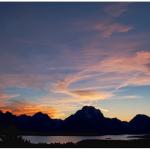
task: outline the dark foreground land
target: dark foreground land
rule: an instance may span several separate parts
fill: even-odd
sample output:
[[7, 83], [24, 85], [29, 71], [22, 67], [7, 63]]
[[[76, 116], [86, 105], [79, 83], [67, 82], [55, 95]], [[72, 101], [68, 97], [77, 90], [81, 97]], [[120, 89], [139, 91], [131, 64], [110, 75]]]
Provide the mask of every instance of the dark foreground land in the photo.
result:
[[125, 141], [117, 140], [119, 141], [109, 140], [84, 140], [77, 143], [67, 143], [63, 144], [57, 143], [51, 144], [41, 143], [37, 144], [33, 144], [28, 141], [25, 140], [20, 137], [16, 136], [17, 137], [12, 136], [14, 137], [9, 136], [9, 137], [4, 136], [2, 137], [1, 135], [0, 147], [3, 148], [150, 148], [150, 138], [148, 137], [143, 137], [142, 139], [134, 140]]

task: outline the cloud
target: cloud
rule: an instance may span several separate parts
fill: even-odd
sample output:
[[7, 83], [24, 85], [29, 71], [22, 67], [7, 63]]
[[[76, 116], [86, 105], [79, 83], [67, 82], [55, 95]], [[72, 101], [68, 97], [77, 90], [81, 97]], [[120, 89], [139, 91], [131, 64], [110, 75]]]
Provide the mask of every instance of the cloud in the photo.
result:
[[128, 7], [130, 3], [124, 2], [120, 2], [118, 3], [109, 4], [104, 8], [104, 12], [105, 12], [109, 15], [115, 17], [119, 17], [120, 16], [128, 10]]
[[95, 30], [99, 31], [102, 35], [102, 36], [106, 38], [111, 36], [115, 33], [124, 33], [129, 31], [133, 29], [133, 27], [122, 24], [121, 23], [113, 22], [105, 21], [107, 22], [103, 21], [105, 22], [100, 22], [96, 24], [95, 23], [94, 29], [95, 27]]
[[119, 88], [121, 88], [129, 86], [150, 86], [150, 74], [146, 75], [148, 74], [144, 74], [142, 75], [138, 75], [132, 78], [130, 78], [125, 82], [118, 87]]
[[79, 23], [78, 24], [82, 30], [94, 30], [98, 32], [102, 37], [107, 38], [112, 36], [113, 34], [118, 33], [125, 33], [131, 31], [133, 28], [134, 27], [121, 23], [118, 22], [117, 17], [121, 16], [122, 14], [126, 12], [130, 3], [124, 2], [125, 3], [119, 2], [121, 3], [114, 3], [106, 5], [106, 7], [104, 7], [104, 12], [108, 14], [108, 15], [112, 17], [105, 16], [107, 17], [101, 19], [97, 21], [84, 22], [82, 21]]
[[147, 64], [146, 65], [150, 70], [150, 63], [149, 63]]
[[94, 38], [95, 40], [96, 35], [101, 35], [102, 38], [107, 38], [112, 36], [113, 34], [118, 33], [126, 33], [134, 29], [132, 25], [128, 24], [125, 24], [121, 22], [116, 18], [108, 17], [104, 17], [106, 18], [101, 18], [97, 20], [91, 20], [93, 21], [85, 20], [81, 20], [78, 22], [73, 23], [73, 25], [77, 32], [78, 31], [79, 31], [83, 33], [89, 33], [89, 37], [86, 38], [89, 38], [90, 40]]
[[[103, 99], [107, 99], [111, 97], [113, 94], [113, 90], [116, 89], [116, 90], [126, 86], [130, 86], [134, 85], [139, 86], [146, 85], [150, 85], [150, 71], [147, 65], [148, 64], [150, 63], [150, 52], [146, 51], [140, 51], [133, 54], [120, 56], [121, 57], [111, 56], [100, 61], [95, 64], [86, 66], [82, 71], [75, 73], [65, 77], [64, 80], [60, 81], [57, 82], [54, 87], [54, 91], [56, 92], [65, 94], [76, 98], [82, 100], [82, 99], [87, 100], [85, 99], [94, 100], [99, 99], [99, 100]], [[72, 90], [70, 87], [73, 87], [73, 85], [86, 80], [90, 81], [89, 82], [89, 88], [92, 86], [92, 82], [97, 83], [101, 89], [100, 91], [95, 90], [94, 88], [88, 89], [81, 88], [81, 89]], [[112, 91], [108, 91], [107, 87], [112, 87]], [[105, 91], [103, 93], [103, 88], [104, 88], [106, 87]]]
[[3, 102], [5, 101], [1, 101], [0, 104], [1, 104], [0, 106], [0, 110], [2, 110], [4, 112], [8, 111], [14, 113], [15, 115], [19, 115], [23, 114], [32, 115], [36, 113], [37, 112], [41, 112], [46, 113], [51, 117], [57, 116], [56, 115], [56, 110], [52, 107], [48, 106], [44, 104], [37, 104], [29, 102], [22, 100], [6, 100], [8, 101]]
[[85, 69], [79, 72], [68, 76], [63, 80], [59, 81], [55, 84], [54, 85], [53, 92], [60, 93], [62, 93], [68, 95], [77, 99], [78, 100], [99, 100], [106, 99], [112, 96], [112, 93], [102, 91], [98, 91], [90, 89], [86, 90], [84, 89], [80, 89], [74, 90], [70, 89], [70, 85], [72, 85], [72, 84], [82, 80], [88, 79], [94, 76], [94, 74], [92, 74], [92, 67], [91, 70], [87, 69]]
[[141, 98], [141, 96], [133, 95], [118, 95], [113, 97], [110, 99], [119, 100], [137, 100], [137, 99]]
[[94, 90], [75, 90], [70, 92], [72, 96], [76, 97], [78, 100], [78, 98], [82, 100], [103, 100], [108, 98], [112, 96], [112, 94], [105, 92], [98, 92]]
[[54, 117], [57, 113], [55, 109], [51, 107], [44, 104], [40, 104], [36, 103], [37, 104], [23, 100], [16, 100], [14, 99], [20, 95], [16, 94], [6, 94], [1, 92], [0, 95], [0, 110], [5, 112], [8, 111], [9, 111], [17, 115], [23, 114], [32, 115], [35, 113], [40, 111], [46, 113], [51, 117]]
[[[77, 77], [73, 80], [65, 80], [65, 83], [64, 81], [60, 82], [57, 83], [54, 89], [54, 92], [66, 94], [67, 95], [75, 98], [77, 102], [78, 101], [84, 101], [82, 100], [88, 101], [99, 100], [103, 100], [111, 97], [112, 95], [112, 93], [101, 91], [92, 90], [88, 89], [89, 90], [81, 89], [73, 90], [69, 89], [69, 86], [73, 83], [80, 81], [81, 80], [80, 76], [78, 79]], [[85, 78], [83, 77], [82, 76], [83, 80], [86, 78], [86, 75]]]
[[135, 86], [150, 85], [150, 71], [148, 66], [147, 65], [150, 61], [150, 52], [146, 51], [139, 51], [141, 52], [137, 52], [133, 55], [128, 56], [124, 56], [117, 58], [115, 57], [104, 60], [101, 64], [101, 69], [106, 73], [116, 73], [117, 76], [122, 75], [124, 76], [124, 78], [120, 84], [121, 85], [117, 88], [121, 88], [126, 86], [130, 86], [134, 85]]
[[139, 99], [140, 97], [141, 96], [133, 95], [126, 95], [128, 96], [123, 96], [124, 99], [130, 100]]
[[11, 98], [13, 98], [19, 96], [19, 95], [14, 94], [10, 94], [0, 93], [0, 100], [7, 100]]
[[25, 73], [23, 74], [0, 74], [0, 90], [3, 90], [9, 87], [26, 88], [31, 88], [44, 89], [42, 90], [46, 89], [46, 88], [45, 84], [49, 82], [51, 82], [57, 78], [58, 80], [58, 77], [56, 73], [55, 76], [54, 76], [47, 74], [35, 74], [37, 75], [33, 74]]
[[109, 58], [105, 60], [102, 62], [101, 63], [101, 69], [105, 71], [106, 72], [112, 72], [123, 73], [140, 72], [145, 72], [143, 73], [149, 72], [147, 65], [150, 61], [150, 52], [146, 51], [139, 51], [141, 52], [136, 52], [136, 53], [132, 55], [128, 55], [124, 56], [116, 57]]

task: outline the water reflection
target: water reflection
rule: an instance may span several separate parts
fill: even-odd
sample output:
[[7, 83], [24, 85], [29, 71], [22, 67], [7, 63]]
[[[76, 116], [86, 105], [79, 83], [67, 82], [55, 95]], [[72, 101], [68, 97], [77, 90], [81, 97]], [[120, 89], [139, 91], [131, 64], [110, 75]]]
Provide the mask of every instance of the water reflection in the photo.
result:
[[[129, 140], [138, 139], [138, 137], [133, 137], [136, 135], [129, 135], [125, 134], [127, 135], [113, 135], [97, 136], [21, 136], [25, 139], [28, 140], [32, 143], [36, 143], [34, 144], [41, 143], [48, 143], [46, 144], [53, 143], [64, 143], [71, 142], [76, 143], [83, 140], [92, 139], [107, 140]], [[141, 134], [140, 136], [142, 136]]]

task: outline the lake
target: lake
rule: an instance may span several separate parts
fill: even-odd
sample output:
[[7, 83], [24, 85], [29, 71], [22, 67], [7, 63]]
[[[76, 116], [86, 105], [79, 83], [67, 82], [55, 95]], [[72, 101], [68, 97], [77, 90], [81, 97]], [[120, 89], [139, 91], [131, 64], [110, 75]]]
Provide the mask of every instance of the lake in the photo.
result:
[[[25, 139], [31, 142], [32, 143], [36, 143], [34, 144], [41, 143], [48, 143], [46, 144], [55, 143], [62, 143], [60, 144], [70, 142], [76, 143], [83, 140], [92, 139], [107, 140], [130, 140], [139, 139], [139, 137], [135, 137], [133, 136], [138, 136], [136, 135], [131, 135], [125, 134], [123, 135], [112, 135], [96, 136], [22, 136], [24, 140]], [[144, 136], [142, 135], [138, 135], [139, 136]]]

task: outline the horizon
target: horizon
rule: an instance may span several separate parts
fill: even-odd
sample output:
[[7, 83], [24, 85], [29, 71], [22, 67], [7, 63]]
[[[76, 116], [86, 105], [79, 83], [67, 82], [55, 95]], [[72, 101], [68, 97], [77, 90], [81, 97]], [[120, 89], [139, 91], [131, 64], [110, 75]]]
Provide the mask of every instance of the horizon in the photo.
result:
[[[92, 107], [97, 110], [100, 110], [100, 114], [101, 113], [105, 116], [103, 117], [108, 118], [110, 117], [106, 117], [102, 112], [101, 110], [96, 108], [92, 106], [85, 106], [87, 105], [84, 106], [75, 112], [74, 112], [68, 116], [66, 116], [66, 118], [61, 119], [63, 118], [54, 118], [50, 116], [48, 114], [46, 113], [40, 112], [42, 111], [36, 112], [35, 113], [31, 115], [25, 114], [20, 114], [16, 115], [12, 113], [14, 112], [6, 111], [4, 111], [4, 112], [0, 110], [0, 113], [7, 114], [5, 113], [10, 113], [15, 116], [18, 117], [24, 115], [30, 117], [32, 117], [37, 114], [40, 113], [44, 115], [48, 115], [49, 116], [48, 117], [51, 119], [59, 119], [64, 121], [65, 120], [69, 117], [77, 113], [77, 111], [83, 110], [84, 107]], [[132, 119], [127, 121], [125, 120], [121, 120], [118, 118], [117, 117], [117, 116], [109, 119], [119, 119], [121, 121], [125, 121], [129, 123], [129, 122], [137, 116], [139, 115], [143, 115], [149, 117], [150, 117], [150, 116], [148, 116], [144, 114], [137, 114], [132, 118], [130, 118]]]
[[101, 110], [105, 117], [114, 118], [116, 117], [121, 120], [128, 121], [138, 114], [144, 114], [150, 117], [150, 112], [149, 108], [150, 104], [150, 47], [149, 41], [150, 37], [150, 3], [142, 2], [93, 2], [89, 3], [81, 2], [72, 2], [60, 3], [54, 2], [46, 3], [42, 2], [38, 3], [22, 3], [0, 2], [0, 22], [1, 20], [0, 30], [0, 110], [11, 112], [16, 115], [25, 114], [32, 115], [37, 112], [42, 112], [47, 114], [53, 118], [59, 118], [63, 119], [71, 115], [85, 105], [93, 106]]

